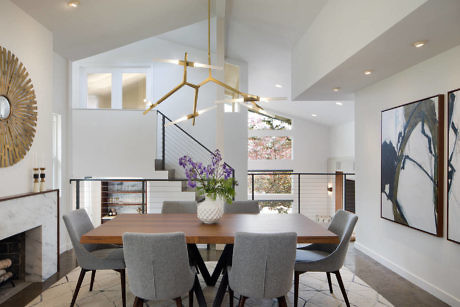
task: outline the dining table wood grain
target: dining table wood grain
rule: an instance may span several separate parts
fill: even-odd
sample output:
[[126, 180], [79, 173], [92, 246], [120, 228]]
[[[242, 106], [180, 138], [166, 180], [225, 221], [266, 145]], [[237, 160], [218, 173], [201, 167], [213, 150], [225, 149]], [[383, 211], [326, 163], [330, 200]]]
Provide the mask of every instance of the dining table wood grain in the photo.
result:
[[121, 214], [113, 219], [100, 225], [82, 236], [80, 242], [84, 244], [122, 244], [122, 235], [127, 232], [156, 234], [160, 233], [181, 232], [185, 233], [187, 244], [233, 244], [236, 232], [269, 233], [292, 232], [297, 233], [297, 243], [325, 243], [338, 244], [340, 239], [337, 235], [305, 216], [300, 214], [225, 214], [217, 224], [205, 224], [200, 221], [195, 214]]

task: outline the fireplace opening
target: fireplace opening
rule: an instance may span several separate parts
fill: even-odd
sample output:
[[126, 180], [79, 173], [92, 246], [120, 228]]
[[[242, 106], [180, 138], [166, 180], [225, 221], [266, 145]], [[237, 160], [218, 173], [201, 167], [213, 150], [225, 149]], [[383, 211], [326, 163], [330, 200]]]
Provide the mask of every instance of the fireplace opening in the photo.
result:
[[1, 303], [31, 283], [26, 282], [26, 233], [23, 232], [1, 240], [0, 241], [0, 303]]
[[[0, 273], [4, 271], [9, 272], [13, 274], [12, 278], [16, 280], [25, 280], [25, 232], [20, 233], [0, 241]], [[8, 258], [11, 262], [11, 266], [6, 267]], [[0, 274], [0, 285], [2, 280], [2, 275]]]

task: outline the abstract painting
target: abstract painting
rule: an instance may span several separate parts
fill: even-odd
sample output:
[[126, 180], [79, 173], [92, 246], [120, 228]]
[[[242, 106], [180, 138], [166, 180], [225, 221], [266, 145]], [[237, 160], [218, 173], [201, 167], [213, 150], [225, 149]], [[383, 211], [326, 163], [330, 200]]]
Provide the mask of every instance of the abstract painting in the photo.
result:
[[460, 172], [460, 139], [459, 135], [460, 117], [460, 103], [456, 103], [460, 98], [460, 89], [448, 92], [448, 165], [447, 176], [448, 180], [447, 185], [448, 210], [447, 225], [447, 239], [460, 244], [460, 183], [458, 169]]
[[382, 111], [381, 118], [381, 217], [388, 220], [437, 236], [442, 236], [443, 224], [443, 176], [444, 140], [443, 136], [444, 110], [444, 95], [438, 95]]

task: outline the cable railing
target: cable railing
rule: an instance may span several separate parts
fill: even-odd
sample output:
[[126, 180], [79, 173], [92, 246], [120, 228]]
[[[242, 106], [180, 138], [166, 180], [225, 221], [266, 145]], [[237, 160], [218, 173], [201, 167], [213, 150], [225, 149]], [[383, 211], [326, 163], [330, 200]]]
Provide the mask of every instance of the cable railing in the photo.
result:
[[269, 213], [300, 213], [312, 219], [319, 221], [327, 220], [334, 214], [337, 209], [344, 209], [350, 211], [354, 211], [354, 173], [345, 173], [341, 172], [329, 173], [316, 173], [294, 172], [290, 170], [250, 170], [248, 173], [248, 199], [258, 200], [262, 212]]
[[[167, 127], [164, 126], [173, 121], [163, 113], [157, 110], [157, 156], [160, 160], [162, 170], [175, 170], [175, 178], [186, 178], [184, 169], [178, 165], [179, 158], [185, 155], [189, 156], [195, 161], [206, 161], [210, 160], [210, 156], [215, 154], [213, 152], [194, 137], [178, 125], [174, 124]], [[235, 176], [235, 169], [226, 163], [225, 164], [232, 169], [233, 179]]]

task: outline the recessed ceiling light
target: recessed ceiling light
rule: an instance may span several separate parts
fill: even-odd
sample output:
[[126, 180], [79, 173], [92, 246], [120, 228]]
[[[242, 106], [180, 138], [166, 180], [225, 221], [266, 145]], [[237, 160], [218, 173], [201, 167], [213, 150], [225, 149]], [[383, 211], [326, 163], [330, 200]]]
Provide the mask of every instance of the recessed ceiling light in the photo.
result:
[[79, 6], [80, 2], [81, 1], [75, 0], [70, 0], [72, 1], [68, 1], [67, 4], [69, 6], [73, 8], [75, 8]]
[[366, 70], [365, 72], [364, 70], [364, 75], [370, 75], [374, 72], [371, 70]]
[[315, 114], [311, 114], [312, 117], [317, 117], [319, 115]]
[[423, 47], [426, 43], [428, 41], [416, 41], [418, 42], [414, 42], [412, 45], [417, 48]]
[[275, 84], [275, 87], [280, 88], [284, 87], [280, 84]]
[[338, 92], [340, 89], [340, 87], [336, 87], [332, 89], [334, 92]]
[[341, 106], [343, 106], [343, 103], [341, 102], [336, 102], [336, 105]]

